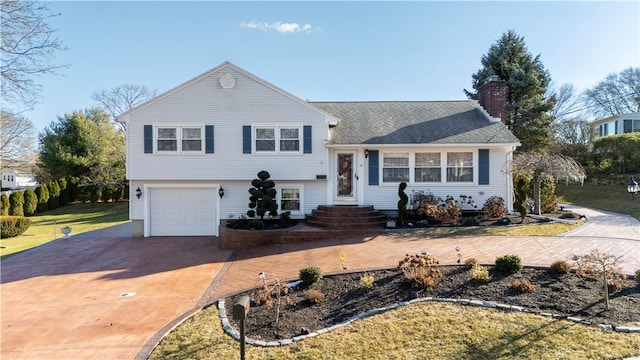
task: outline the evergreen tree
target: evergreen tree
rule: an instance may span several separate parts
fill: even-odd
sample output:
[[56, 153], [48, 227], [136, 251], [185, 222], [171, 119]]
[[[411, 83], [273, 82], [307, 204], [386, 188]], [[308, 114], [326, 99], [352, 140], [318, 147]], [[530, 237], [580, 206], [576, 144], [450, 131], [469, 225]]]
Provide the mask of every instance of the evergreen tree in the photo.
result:
[[32, 189], [26, 189], [24, 193], [24, 215], [27, 216], [32, 216], [35, 214], [37, 207], [37, 201], [38, 203], [37, 197], [35, 193]]
[[1, 194], [0, 197], [1, 208], [1, 212], [0, 215], [5, 216], [9, 215], [9, 209], [10, 205], [8, 196], [5, 194]]
[[35, 192], [38, 199], [37, 210], [38, 213], [41, 213], [47, 211], [48, 209], [49, 192], [47, 186], [43, 184], [42, 184], [37, 187], [36, 186]]
[[546, 97], [546, 93], [551, 81], [551, 76], [542, 63], [539, 55], [535, 56], [529, 53], [523, 38], [511, 30], [502, 35], [481, 59], [482, 68], [472, 75], [472, 85], [476, 92], [464, 91], [470, 99], [477, 99], [477, 90], [490, 76], [495, 75], [507, 82], [507, 102], [506, 106], [507, 126], [518, 137], [522, 144], [521, 151], [542, 150], [550, 143], [550, 132], [553, 119], [551, 115], [555, 102], [555, 96]]
[[47, 186], [49, 191], [49, 195], [48, 206], [49, 210], [53, 210], [58, 208], [60, 204], [59, 202], [60, 192], [60, 187], [57, 181], [53, 180], [48, 182]]
[[24, 197], [22, 192], [20, 191], [16, 191], [11, 193], [9, 197], [10, 207], [9, 211], [11, 215], [16, 216], [24, 216]]

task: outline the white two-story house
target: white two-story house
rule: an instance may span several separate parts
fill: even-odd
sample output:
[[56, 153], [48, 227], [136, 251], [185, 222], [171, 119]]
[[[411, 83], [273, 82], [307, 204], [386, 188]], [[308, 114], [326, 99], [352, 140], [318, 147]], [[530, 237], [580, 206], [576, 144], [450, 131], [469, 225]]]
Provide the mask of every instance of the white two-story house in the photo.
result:
[[134, 236], [217, 236], [221, 220], [239, 217], [248, 210], [250, 181], [262, 170], [268, 171], [276, 184], [280, 211], [291, 211], [292, 218], [302, 219], [319, 205], [371, 205], [380, 210], [396, 209], [399, 182], [407, 182], [407, 195], [413, 190], [429, 191], [441, 197], [464, 195], [472, 196], [480, 207], [489, 196], [501, 196], [510, 208], [512, 201], [511, 159], [519, 141], [499, 119], [504, 113], [505, 81], [493, 81], [480, 91], [482, 107], [475, 101], [384, 102], [307, 102], [230, 63], [226, 62], [121, 115], [118, 120], [127, 126], [127, 177], [130, 182], [130, 213]]

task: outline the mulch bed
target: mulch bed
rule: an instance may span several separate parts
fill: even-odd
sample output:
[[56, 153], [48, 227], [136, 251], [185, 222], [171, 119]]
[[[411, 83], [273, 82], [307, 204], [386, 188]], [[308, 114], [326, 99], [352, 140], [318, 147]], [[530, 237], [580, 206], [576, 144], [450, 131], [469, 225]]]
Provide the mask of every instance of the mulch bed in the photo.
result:
[[[363, 312], [419, 297], [436, 297], [494, 301], [499, 303], [522, 306], [530, 310], [580, 318], [598, 324], [640, 326], [640, 286], [632, 279], [619, 280], [624, 289], [610, 295], [610, 310], [605, 310], [601, 284], [598, 280], [579, 276], [574, 274], [554, 275], [543, 269], [525, 268], [518, 274], [507, 275], [489, 267], [492, 281], [486, 284], [479, 284], [470, 278], [468, 270], [463, 266], [440, 266], [443, 277], [435, 287], [416, 292], [398, 270], [381, 270], [368, 272], [375, 276], [375, 284], [372, 290], [364, 290], [359, 283], [362, 273], [343, 274], [325, 277], [311, 287], [324, 293], [324, 300], [316, 305], [304, 300], [303, 293], [307, 288], [300, 286], [294, 288], [281, 298], [280, 313], [276, 323], [276, 305], [258, 304], [253, 303], [246, 321], [246, 336], [258, 340], [271, 341], [293, 337], [334, 325]], [[518, 278], [526, 278], [537, 287], [535, 292], [519, 294], [510, 289], [511, 283]], [[255, 300], [257, 294], [254, 290], [225, 299], [225, 304], [231, 323], [236, 329], [240, 327], [231, 317], [233, 304], [241, 295], [248, 295]]]

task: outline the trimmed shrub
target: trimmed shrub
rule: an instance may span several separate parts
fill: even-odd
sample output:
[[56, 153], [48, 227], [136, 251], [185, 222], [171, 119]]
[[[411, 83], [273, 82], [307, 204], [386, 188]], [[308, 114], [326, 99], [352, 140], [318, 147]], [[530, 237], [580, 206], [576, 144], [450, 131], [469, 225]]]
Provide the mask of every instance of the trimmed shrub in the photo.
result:
[[375, 277], [372, 275], [365, 272], [360, 278], [359, 283], [361, 288], [365, 289], [366, 290], [370, 290], [374, 287]]
[[532, 293], [536, 291], [536, 287], [527, 279], [516, 279], [511, 283], [510, 288], [514, 291], [518, 293]]
[[316, 289], [308, 289], [310, 290], [306, 290], [303, 294], [304, 299], [309, 302], [313, 304], [317, 304], [325, 300], [325, 295], [320, 291]]
[[9, 200], [8, 196], [5, 194], [1, 194], [0, 197], [1, 208], [1, 212], [0, 215], [4, 216], [8, 216], [9, 214], [10, 203]]
[[481, 265], [476, 264], [471, 268], [470, 273], [472, 279], [477, 282], [482, 284], [487, 283], [491, 280], [491, 277], [487, 268], [486, 268]]
[[322, 272], [320, 268], [316, 266], [311, 266], [300, 269], [299, 276], [303, 283], [308, 286], [322, 279]]
[[275, 188], [275, 181], [269, 180], [270, 176], [269, 172], [263, 170], [257, 173], [258, 178], [251, 181], [251, 185], [254, 187], [249, 189], [250, 197], [249, 207], [251, 210], [247, 211], [247, 216], [252, 217], [258, 216], [262, 220], [267, 213], [273, 217], [277, 216], [278, 205], [275, 199], [277, 192]]
[[497, 269], [505, 273], [514, 273], [519, 272], [522, 268], [522, 263], [521, 259], [518, 255], [511, 254], [502, 256], [496, 258], [495, 263]]
[[486, 218], [499, 218], [505, 215], [506, 211], [505, 202], [503, 198], [498, 196], [492, 196], [487, 199], [482, 208], [482, 212]]
[[467, 269], [471, 269], [475, 266], [477, 265], [477, 260], [474, 258], [469, 258], [465, 260], [464, 264]]
[[412, 286], [422, 288], [433, 287], [439, 282], [442, 277], [442, 272], [435, 266], [439, 263], [437, 259], [429, 255], [409, 255], [407, 254], [404, 259], [399, 262], [398, 269], [402, 271], [406, 280], [410, 282]]
[[67, 179], [63, 178], [62, 178], [58, 180], [58, 182], [60, 189], [60, 193], [59, 200], [60, 206], [65, 206], [69, 204], [70, 200], [69, 195], [69, 191], [67, 183]]
[[0, 237], [4, 239], [18, 236], [22, 234], [29, 228], [31, 224], [31, 220], [22, 216], [3, 216], [0, 220], [1, 229], [0, 232]]
[[20, 191], [16, 191], [11, 193], [9, 197], [10, 207], [9, 211], [10, 215], [17, 216], [24, 216], [24, 197], [22, 192]]
[[253, 219], [249, 221], [248, 224], [249, 229], [252, 229], [259, 230], [264, 228], [264, 221], [259, 219]]
[[24, 216], [33, 216], [35, 213], [37, 209], [37, 201], [38, 203], [37, 197], [35, 193], [32, 189], [26, 189], [24, 193]]
[[549, 270], [551, 273], [560, 275], [569, 273], [571, 270], [571, 265], [567, 262], [563, 260], [558, 260], [551, 264]]
[[36, 186], [35, 192], [38, 199], [37, 212], [40, 213], [47, 211], [48, 209], [49, 192], [46, 186], [45, 186], [41, 184], [37, 188]]
[[399, 199], [397, 203], [398, 219], [399, 225], [404, 225], [407, 223], [409, 215], [407, 209], [407, 205], [409, 200], [408, 196], [404, 192], [408, 185], [404, 182], [399, 183], [398, 193]]
[[53, 210], [58, 208], [60, 205], [59, 199], [60, 195], [60, 187], [57, 181], [49, 181], [47, 187], [49, 191], [49, 195], [48, 206], [49, 210]]

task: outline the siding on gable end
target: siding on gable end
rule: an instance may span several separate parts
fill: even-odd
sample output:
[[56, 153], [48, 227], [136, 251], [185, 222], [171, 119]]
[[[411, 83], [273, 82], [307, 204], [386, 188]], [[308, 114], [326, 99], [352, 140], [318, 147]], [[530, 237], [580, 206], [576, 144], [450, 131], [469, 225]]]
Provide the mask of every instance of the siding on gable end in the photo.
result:
[[243, 153], [246, 154], [251, 154], [252, 150], [251, 138], [252, 134], [252, 128], [250, 125], [247, 125], [243, 126]]
[[369, 185], [379, 185], [379, 150], [368, 150], [368, 169]]
[[303, 128], [303, 153], [308, 154], [312, 153], [312, 126], [306, 124]]
[[478, 165], [479, 163], [478, 184], [481, 185], [489, 185], [490, 181], [490, 153], [489, 149], [478, 149]]
[[144, 125], [144, 153], [153, 153], [153, 126], [151, 125]]
[[214, 153], [214, 126], [212, 125], [205, 125], [205, 153], [210, 154]]

